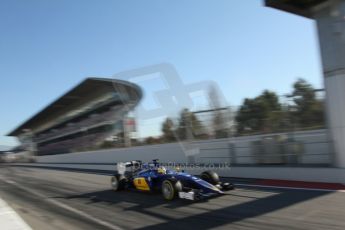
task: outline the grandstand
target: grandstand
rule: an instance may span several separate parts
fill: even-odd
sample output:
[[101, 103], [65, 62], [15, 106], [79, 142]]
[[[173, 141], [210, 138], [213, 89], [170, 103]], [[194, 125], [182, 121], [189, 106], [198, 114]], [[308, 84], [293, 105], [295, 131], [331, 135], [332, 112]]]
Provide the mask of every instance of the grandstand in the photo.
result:
[[106, 140], [115, 136], [117, 140], [121, 142], [125, 136], [124, 119], [127, 113], [133, 109], [138, 103], [143, 95], [140, 87], [132, 83], [124, 81], [104, 78], [87, 78], [79, 84], [9, 133], [8, 136], [16, 136], [21, 143], [21, 147], [38, 155], [44, 155], [57, 154], [96, 149]]

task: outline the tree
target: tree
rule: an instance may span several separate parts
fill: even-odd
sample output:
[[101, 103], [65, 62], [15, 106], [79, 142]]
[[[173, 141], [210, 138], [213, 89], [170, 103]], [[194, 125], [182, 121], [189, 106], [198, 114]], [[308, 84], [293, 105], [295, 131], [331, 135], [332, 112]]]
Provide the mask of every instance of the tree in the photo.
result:
[[145, 137], [144, 143], [148, 145], [159, 144], [160, 142], [160, 138], [157, 138], [150, 136], [146, 138]]
[[316, 98], [315, 90], [313, 86], [303, 79], [298, 79], [293, 86], [293, 92], [291, 96], [293, 98], [294, 106], [293, 116], [295, 121], [297, 121], [299, 127], [324, 126], [324, 109], [323, 102]]
[[227, 127], [225, 119], [221, 110], [221, 104], [218, 92], [217, 92], [216, 88], [211, 86], [208, 93], [209, 105], [210, 109], [213, 110], [212, 127], [212, 128], [215, 138], [223, 138], [228, 137], [228, 130], [229, 128]]
[[222, 111], [218, 110], [215, 110], [213, 116], [213, 126], [215, 138], [224, 138], [228, 137], [229, 128], [226, 126], [224, 117]]
[[203, 133], [203, 129], [204, 129], [201, 123], [195, 115], [195, 114], [191, 112], [187, 109], [183, 109], [180, 114], [179, 123], [177, 130], [177, 133], [180, 140], [189, 140], [195, 138], [193, 137], [199, 138]]
[[162, 126], [163, 138], [165, 142], [172, 142], [176, 140], [174, 126], [174, 124], [172, 120], [173, 119], [167, 118], [166, 119], [163, 123]]
[[263, 132], [276, 131], [280, 126], [279, 122], [282, 111], [282, 107], [280, 103], [279, 104], [279, 99], [276, 93], [266, 90], [262, 94], [253, 99], [246, 98], [240, 108], [236, 117], [238, 128], [238, 133], [253, 132]]
[[201, 122], [194, 113], [190, 112], [189, 114], [190, 118], [192, 133], [194, 137], [199, 139], [205, 132], [204, 133], [204, 128]]
[[261, 132], [272, 132], [281, 131], [288, 126], [296, 126], [304, 128], [309, 128], [324, 127], [324, 108], [322, 100], [317, 99], [316, 95], [316, 91], [311, 84], [302, 79], [298, 79], [293, 85], [293, 92], [289, 97], [293, 98], [293, 103], [283, 107], [280, 103], [277, 95], [273, 92], [265, 90], [262, 94], [252, 99], [246, 98], [238, 111], [236, 118], [237, 124], [237, 130], [239, 134]]

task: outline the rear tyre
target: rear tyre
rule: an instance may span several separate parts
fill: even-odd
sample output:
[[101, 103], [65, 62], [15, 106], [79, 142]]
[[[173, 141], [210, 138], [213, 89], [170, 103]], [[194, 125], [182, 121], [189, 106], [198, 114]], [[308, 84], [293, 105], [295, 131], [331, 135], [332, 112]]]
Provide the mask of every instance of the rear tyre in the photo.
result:
[[126, 179], [124, 175], [114, 175], [111, 179], [111, 186], [114, 191], [119, 191], [124, 189], [126, 185], [127, 180]]
[[200, 177], [202, 179], [213, 185], [218, 185], [220, 182], [219, 177], [217, 173], [213, 171], [206, 171], [202, 173]]
[[165, 200], [169, 200], [169, 201], [174, 199], [178, 196], [178, 192], [182, 191], [182, 185], [180, 181], [176, 180], [171, 180], [167, 179], [169, 180], [164, 180], [162, 184], [162, 193]]

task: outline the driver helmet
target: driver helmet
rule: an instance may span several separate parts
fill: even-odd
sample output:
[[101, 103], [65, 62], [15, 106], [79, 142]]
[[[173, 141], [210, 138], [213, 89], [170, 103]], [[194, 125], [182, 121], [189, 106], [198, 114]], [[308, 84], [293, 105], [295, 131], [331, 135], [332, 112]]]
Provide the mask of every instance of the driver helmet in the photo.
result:
[[157, 170], [159, 174], [166, 174], [166, 168], [162, 166], [160, 166]]

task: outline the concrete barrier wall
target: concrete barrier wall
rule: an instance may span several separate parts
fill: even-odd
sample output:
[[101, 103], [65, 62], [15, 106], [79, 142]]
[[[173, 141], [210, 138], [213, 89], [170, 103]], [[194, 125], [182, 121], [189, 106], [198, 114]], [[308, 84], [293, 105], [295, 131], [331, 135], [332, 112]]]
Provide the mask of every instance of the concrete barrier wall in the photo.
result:
[[[331, 146], [332, 144], [328, 136], [327, 130], [323, 129], [322, 130], [302, 131], [291, 133], [285, 133], [261, 135], [239, 137], [206, 141], [197, 143], [200, 149], [199, 162], [208, 162], [213, 160], [218, 161], [228, 161], [232, 163], [243, 164], [256, 164], [256, 157], [253, 151], [253, 143], [270, 137], [278, 137], [289, 139], [283, 142], [286, 148], [286, 153], [287, 157], [296, 153], [297, 157], [296, 162], [298, 164], [332, 164], [332, 155], [333, 155]], [[292, 150], [296, 147], [302, 148], [297, 153]]]
[[[115, 167], [113, 163], [123, 161], [137, 160], [150, 161], [157, 158], [162, 162], [170, 162], [183, 163], [190, 162], [189, 154], [193, 153], [193, 161], [196, 163], [229, 163], [235, 167], [224, 169], [213, 168], [222, 176], [252, 178], [280, 179], [324, 182], [345, 183], [345, 178], [344, 169], [329, 168], [299, 167], [295, 167], [299, 164], [330, 164], [332, 159], [331, 143], [327, 134], [327, 130], [314, 130], [285, 134], [261, 135], [202, 141], [198, 141], [187, 143], [175, 143], [136, 147], [74, 153], [46, 156], [41, 156], [37, 158], [37, 165], [52, 167], [78, 168], [87, 169], [114, 170]], [[253, 142], [276, 136], [290, 139], [287, 144], [294, 143], [286, 149], [294, 148], [297, 143], [301, 150], [296, 155], [296, 163], [294, 167], [280, 166], [282, 167], [272, 166], [257, 166], [257, 157], [254, 153], [253, 148]], [[189, 168], [188, 171], [195, 174], [202, 172], [204, 168]], [[240, 166], [242, 163], [249, 167]]]
[[[253, 142], [262, 140], [273, 135], [269, 135], [261, 135], [212, 140], [183, 143], [175, 143], [125, 148], [120, 148], [76, 153], [72, 153], [37, 157], [37, 162], [42, 163], [108, 163], [122, 161], [136, 160], [149, 161], [157, 158], [164, 162], [188, 162], [188, 154], [193, 153], [193, 161], [197, 163], [223, 163], [225, 162], [235, 164], [257, 164], [256, 156], [253, 152]], [[301, 150], [298, 154], [296, 163], [305, 164], [327, 164], [331, 163], [332, 155], [330, 148], [330, 142], [326, 130], [315, 130], [311, 131], [297, 132], [293, 134], [275, 134], [274, 136], [278, 136], [291, 138], [293, 135], [293, 140], [291, 146], [286, 146], [292, 149], [295, 144], [300, 144]]]
[[159, 159], [165, 162], [186, 162], [187, 159], [182, 149], [179, 144], [174, 143], [170, 144], [156, 145], [135, 147], [129, 148], [111, 149], [85, 152], [64, 154], [45, 156], [41, 156], [37, 157], [37, 162], [40, 163], [113, 163], [121, 161], [139, 160], [146, 161], [150, 161], [153, 159]]

